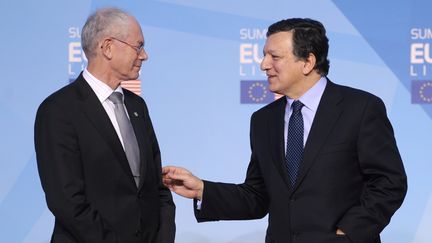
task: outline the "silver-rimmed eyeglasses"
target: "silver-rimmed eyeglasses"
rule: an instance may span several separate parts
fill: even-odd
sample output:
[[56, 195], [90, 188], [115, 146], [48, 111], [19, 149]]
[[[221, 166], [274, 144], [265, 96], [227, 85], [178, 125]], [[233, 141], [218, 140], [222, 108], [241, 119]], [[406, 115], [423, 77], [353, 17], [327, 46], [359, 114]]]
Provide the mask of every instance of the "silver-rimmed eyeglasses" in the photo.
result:
[[139, 46], [136, 46], [131, 44], [127, 42], [114, 37], [110, 37], [109, 39], [117, 40], [118, 41], [129, 46], [135, 50], [138, 55], [144, 50], [144, 43]]

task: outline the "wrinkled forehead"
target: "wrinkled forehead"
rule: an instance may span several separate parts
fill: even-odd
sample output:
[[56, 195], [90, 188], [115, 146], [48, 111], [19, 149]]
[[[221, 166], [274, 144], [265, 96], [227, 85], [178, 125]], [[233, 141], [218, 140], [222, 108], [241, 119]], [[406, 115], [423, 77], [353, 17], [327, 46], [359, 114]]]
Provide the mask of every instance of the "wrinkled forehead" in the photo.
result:
[[278, 32], [271, 35], [267, 37], [264, 47], [264, 52], [278, 51], [282, 51], [291, 50], [292, 48], [292, 31], [281, 31], [283, 32]]

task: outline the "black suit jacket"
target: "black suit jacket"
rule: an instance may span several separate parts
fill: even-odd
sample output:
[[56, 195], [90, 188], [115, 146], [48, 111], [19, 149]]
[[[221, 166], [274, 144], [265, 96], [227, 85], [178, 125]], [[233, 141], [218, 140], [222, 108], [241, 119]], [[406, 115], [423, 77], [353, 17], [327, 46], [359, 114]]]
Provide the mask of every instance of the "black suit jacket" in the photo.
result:
[[47, 205], [55, 217], [55, 225], [51, 242], [68, 243], [76, 242], [83, 243], [125, 243], [174, 242], [175, 228], [174, 220], [175, 208], [170, 191], [161, 184], [161, 161], [159, 148], [145, 102], [142, 98], [124, 89], [124, 98], [131, 122], [135, 132], [140, 150], [141, 166], [141, 179], [138, 189], [135, 183], [122, 145], [110, 120], [98, 98], [81, 74], [77, 80], [49, 96], [40, 106], [36, 115], [35, 130], [35, 145], [39, 172], [42, 185], [46, 195]]
[[[202, 208], [194, 211], [198, 221], [218, 220], [251, 219], [260, 218], [269, 215], [266, 243], [332, 243], [337, 242], [380, 243], [379, 234], [389, 222], [392, 215], [400, 206], [406, 193], [407, 187], [406, 177], [401, 159], [395, 141], [392, 128], [387, 116], [383, 102], [377, 97], [362, 91], [334, 84], [329, 81], [323, 94], [304, 149], [304, 154], [296, 183], [292, 188], [284, 164], [284, 118], [286, 99], [282, 98], [266, 106], [252, 115], [250, 137], [252, 154], [245, 182], [238, 185], [205, 181]], [[339, 236], [335, 234], [337, 228], [341, 228], [347, 236]]]

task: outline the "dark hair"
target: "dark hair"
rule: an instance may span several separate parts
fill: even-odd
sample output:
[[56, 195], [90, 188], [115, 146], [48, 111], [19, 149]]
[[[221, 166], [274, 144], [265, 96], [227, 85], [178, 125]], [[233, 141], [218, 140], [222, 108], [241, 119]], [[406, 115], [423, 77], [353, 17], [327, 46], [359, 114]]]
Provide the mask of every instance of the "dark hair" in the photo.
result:
[[275, 33], [292, 31], [293, 35], [293, 54], [297, 57], [304, 60], [308, 58], [310, 53], [314, 54], [316, 61], [314, 68], [320, 75], [327, 76], [329, 69], [329, 61], [327, 58], [329, 47], [325, 29], [321, 22], [307, 18], [289, 18], [291, 19], [282, 20], [273, 24], [268, 28], [267, 37]]

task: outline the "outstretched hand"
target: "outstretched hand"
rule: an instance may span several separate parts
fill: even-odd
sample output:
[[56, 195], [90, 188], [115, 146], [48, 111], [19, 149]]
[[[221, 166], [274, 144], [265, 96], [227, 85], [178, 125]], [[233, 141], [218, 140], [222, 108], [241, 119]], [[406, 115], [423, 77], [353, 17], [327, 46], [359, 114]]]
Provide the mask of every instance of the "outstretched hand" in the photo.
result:
[[184, 168], [172, 166], [167, 166], [162, 168], [162, 178], [163, 184], [167, 187], [172, 191], [181, 196], [188, 198], [202, 200], [202, 196], [204, 187], [203, 181]]

